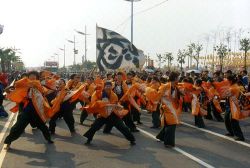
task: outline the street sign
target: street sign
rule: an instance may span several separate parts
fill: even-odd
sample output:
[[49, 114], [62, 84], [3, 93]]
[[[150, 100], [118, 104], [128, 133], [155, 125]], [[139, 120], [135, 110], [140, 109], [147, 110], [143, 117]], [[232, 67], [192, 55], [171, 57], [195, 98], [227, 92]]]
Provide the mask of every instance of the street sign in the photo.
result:
[[58, 62], [52, 61], [45, 61], [44, 66], [47, 67], [57, 67], [58, 66]]

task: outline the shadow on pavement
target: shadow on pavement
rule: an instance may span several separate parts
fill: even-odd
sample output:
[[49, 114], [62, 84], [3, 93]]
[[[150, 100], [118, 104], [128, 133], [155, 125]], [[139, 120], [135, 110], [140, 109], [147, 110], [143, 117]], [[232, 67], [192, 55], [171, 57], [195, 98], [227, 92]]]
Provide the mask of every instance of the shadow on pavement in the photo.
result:
[[17, 155], [25, 156], [25, 157], [29, 158], [30, 161], [25, 164], [36, 167], [46, 167], [61, 168], [63, 167], [72, 168], [76, 167], [74, 162], [73, 159], [75, 156], [75, 154], [67, 152], [59, 152], [57, 151], [55, 146], [53, 145], [47, 145], [44, 153], [38, 152], [29, 151], [14, 149], [12, 149], [8, 152]]

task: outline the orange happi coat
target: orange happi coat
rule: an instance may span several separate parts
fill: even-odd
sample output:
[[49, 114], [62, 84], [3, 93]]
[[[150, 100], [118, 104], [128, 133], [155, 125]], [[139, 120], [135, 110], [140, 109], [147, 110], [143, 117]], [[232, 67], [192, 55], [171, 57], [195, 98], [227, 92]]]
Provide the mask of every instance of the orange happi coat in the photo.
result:
[[[98, 90], [94, 92], [91, 98], [91, 101], [89, 105], [85, 107], [84, 107], [87, 111], [89, 113], [98, 114], [98, 116], [106, 118], [113, 112], [117, 115], [117, 116], [122, 118], [124, 116], [128, 113], [128, 111], [121, 108], [122, 109], [116, 109], [118, 101], [118, 98], [116, 94], [112, 91], [111, 92], [110, 97], [104, 101], [102, 97], [103, 91]], [[112, 106], [113, 104], [113, 108]], [[108, 105], [110, 106], [107, 106]]]
[[80, 82], [75, 82], [75, 81], [71, 79], [67, 82], [66, 87], [68, 90], [76, 90], [83, 84]]
[[151, 82], [149, 85], [149, 87], [154, 88], [152, 89], [158, 90], [161, 85], [159, 82], [153, 83]]
[[60, 109], [62, 103], [67, 93], [67, 91], [65, 87], [57, 93], [57, 95], [54, 100], [51, 101], [52, 106], [48, 111], [48, 115], [47, 113], [48, 118], [50, 118], [54, 116]]
[[100, 76], [97, 76], [94, 81], [94, 82], [97, 87], [104, 88], [104, 84], [106, 81], [101, 79]]
[[88, 103], [89, 103], [90, 99], [89, 101], [89, 97], [91, 97], [95, 91], [97, 87], [95, 84], [96, 83], [87, 84], [86, 82], [85, 86], [86, 85], [85, 89], [83, 90], [81, 94], [80, 94], [78, 99], [83, 102]]
[[224, 80], [220, 82], [213, 82], [213, 84], [215, 87], [215, 88], [217, 91], [221, 99], [222, 97], [222, 99], [225, 98], [224, 95], [225, 92], [230, 89], [230, 84], [228, 80]]
[[[24, 107], [28, 104], [29, 99], [31, 99], [37, 114], [44, 122], [48, 119], [52, 117], [57, 111], [58, 109], [58, 105], [62, 100], [62, 95], [59, 95], [55, 101], [56, 103], [51, 108], [47, 100], [43, 95], [43, 88], [39, 81], [35, 80], [36, 81], [32, 81], [27, 78], [23, 78], [15, 83], [15, 90], [6, 95], [9, 100], [17, 103], [16, 107], [17, 107], [19, 103], [24, 103]], [[17, 109], [17, 108], [13, 107], [12, 110]], [[15, 112], [17, 111], [12, 111]]]
[[197, 116], [197, 115], [201, 115], [203, 116], [207, 115], [207, 111], [203, 108], [202, 109], [201, 104], [198, 97], [199, 97], [199, 96], [203, 90], [203, 88], [198, 86], [194, 86], [194, 90], [192, 92], [192, 100], [191, 104], [192, 110], [192, 115]]
[[[122, 85], [121, 83], [122, 87], [123, 93], [126, 93], [127, 92], [129, 88], [125, 81], [122, 81]], [[112, 87], [114, 91], [116, 84], [116, 82], [112, 82]]]
[[238, 98], [239, 98], [240, 92], [241, 91], [239, 86], [236, 84], [232, 84], [234, 85], [231, 85], [229, 90], [231, 94], [229, 98], [230, 108], [231, 114], [233, 119], [238, 120], [240, 120], [245, 118], [249, 116], [249, 112], [247, 111], [242, 110], [241, 112], [241, 110]]
[[161, 99], [162, 107], [162, 113], [163, 111], [162, 118], [162, 125], [166, 125], [164, 124], [170, 125], [180, 124], [179, 116], [181, 112], [182, 108], [182, 100], [179, 99], [177, 94], [177, 90], [176, 86], [174, 90], [171, 94], [171, 82], [169, 82], [169, 83], [161, 85], [158, 92]]
[[220, 104], [219, 94], [215, 88], [213, 87], [211, 87], [208, 91], [207, 95], [210, 101], [212, 101], [213, 105], [214, 103], [215, 109], [218, 111], [216, 112], [222, 113], [223, 111]]
[[194, 84], [183, 82], [185, 83], [178, 83], [178, 88], [183, 94], [184, 92], [184, 101], [187, 102], [191, 102], [192, 111], [192, 115], [194, 115], [196, 116], [200, 114], [201, 115], [206, 115], [207, 113], [202, 107], [201, 109], [201, 105], [198, 98], [200, 94], [203, 89], [204, 88], [200, 87], [193, 85]]
[[137, 96], [138, 97], [140, 101], [142, 101], [143, 104], [146, 104], [145, 98], [143, 97], [142, 93], [138, 90], [139, 86], [139, 84], [135, 84], [133, 85], [132, 86], [132, 87], [128, 89], [128, 90], [123, 96], [120, 100], [120, 102], [129, 102], [130, 104], [131, 105], [137, 109], [138, 111], [140, 108], [140, 107], [138, 103], [138, 102], [135, 101], [135, 97]]
[[192, 101], [192, 92], [194, 89], [193, 84], [185, 82], [181, 83], [178, 83], [178, 89], [184, 94], [183, 101], [183, 102], [187, 103], [191, 103]]
[[145, 95], [147, 102], [146, 109], [150, 112], [155, 112], [157, 109], [157, 107], [159, 103], [159, 94], [157, 90], [150, 87], [147, 87], [145, 91]]
[[249, 93], [247, 93], [244, 98], [244, 100], [240, 100], [244, 102], [241, 102], [241, 107], [242, 105], [241, 109], [242, 107], [241, 112], [242, 112], [244, 116], [250, 116], [250, 97]]
[[43, 88], [39, 81], [38, 80], [32, 81], [27, 78], [23, 78], [15, 82], [14, 86], [15, 88], [16, 89], [7, 94], [7, 98], [11, 101], [18, 103], [21, 103], [26, 98], [27, 98], [28, 91], [31, 87], [35, 88], [41, 92], [43, 92]]

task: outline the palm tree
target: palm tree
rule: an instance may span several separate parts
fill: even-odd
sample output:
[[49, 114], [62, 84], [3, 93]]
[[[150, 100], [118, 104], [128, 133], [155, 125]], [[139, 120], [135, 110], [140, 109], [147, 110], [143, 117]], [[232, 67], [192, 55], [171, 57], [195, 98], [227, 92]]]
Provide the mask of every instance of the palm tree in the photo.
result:
[[195, 49], [195, 43], [190, 43], [192, 44], [188, 45], [188, 55], [187, 53], [188, 59], [188, 67], [190, 68], [192, 65], [192, 58], [194, 57]]
[[185, 63], [185, 59], [187, 55], [187, 51], [185, 49], [181, 50], [178, 50], [177, 57], [178, 64], [179, 62], [181, 65], [181, 72], [183, 69], [182, 65]]
[[7, 60], [6, 61], [7, 71], [10, 72], [11, 72], [12, 68], [12, 63], [16, 61], [17, 61], [17, 57], [15, 51], [14, 51], [10, 49], [9, 53], [8, 54]]
[[0, 49], [0, 53], [1, 65], [2, 72], [6, 72], [6, 67], [7, 69], [7, 71], [10, 72], [12, 67], [12, 63], [17, 60], [17, 57], [15, 51], [12, 49], [9, 48], [5, 49]]
[[6, 51], [2, 48], [0, 48], [0, 54], [1, 64], [1, 68], [2, 72], [5, 72], [5, 68], [6, 56]]
[[203, 48], [202, 45], [198, 44], [196, 45], [194, 45], [195, 54], [193, 58], [196, 60], [196, 68], [198, 71], [199, 65], [199, 63], [200, 53]]
[[163, 63], [163, 58], [161, 54], [156, 54], [158, 59], [159, 64], [159, 68], [161, 68], [161, 63]]
[[223, 60], [226, 56], [228, 52], [227, 46], [223, 44], [220, 44], [220, 46], [216, 46], [215, 49], [216, 52], [217, 50], [217, 55], [219, 56], [220, 64], [220, 71], [224, 70], [223, 69]]
[[174, 58], [173, 57], [172, 53], [171, 52], [167, 52], [164, 54], [163, 61], [166, 62], [167, 60], [168, 65], [168, 69], [170, 69], [171, 62], [172, 62]]
[[250, 49], [250, 39], [244, 38], [245, 39], [241, 39], [240, 42], [240, 47], [241, 45], [240, 50], [243, 51], [244, 51], [244, 69], [247, 70], [247, 53]]

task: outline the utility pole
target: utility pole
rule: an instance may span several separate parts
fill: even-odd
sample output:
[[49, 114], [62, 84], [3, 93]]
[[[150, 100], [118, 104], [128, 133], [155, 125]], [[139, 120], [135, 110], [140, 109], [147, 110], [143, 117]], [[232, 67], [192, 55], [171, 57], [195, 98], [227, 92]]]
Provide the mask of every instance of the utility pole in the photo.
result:
[[74, 44], [73, 42], [74, 46], [74, 60], [73, 64], [75, 67], [76, 63], [76, 55], [75, 57], [76, 53], [75, 42], [75, 35], [74, 38]]
[[84, 59], [86, 63], [87, 59], [87, 28], [85, 24], [85, 59]]
[[85, 42], [84, 55], [82, 59], [84, 63], [85, 62], [87, 61], [87, 35], [91, 35], [89, 34], [87, 34], [87, 27], [85, 24], [85, 27], [84, 32], [79, 31], [75, 30], [78, 34], [85, 36], [84, 39]]
[[63, 53], [64, 56], [64, 63], [63, 68], [65, 68], [65, 46], [64, 44], [64, 48], [58, 48], [64, 52], [64, 55]]
[[73, 67], [75, 67], [76, 63], [76, 55], [78, 52], [76, 49], [75, 45], [76, 41], [75, 42], [75, 37], [74, 35], [74, 40], [73, 41], [69, 40], [67, 40], [68, 42], [73, 43], [73, 47], [74, 47], [73, 51], [74, 57], [73, 63]]
[[133, 32], [134, 20], [133, 16], [134, 18], [134, 2], [142, 1], [140, 0], [127, 0], [125, 1], [130, 1], [131, 3], [131, 42], [133, 45]]

